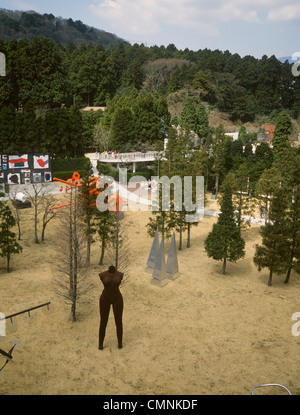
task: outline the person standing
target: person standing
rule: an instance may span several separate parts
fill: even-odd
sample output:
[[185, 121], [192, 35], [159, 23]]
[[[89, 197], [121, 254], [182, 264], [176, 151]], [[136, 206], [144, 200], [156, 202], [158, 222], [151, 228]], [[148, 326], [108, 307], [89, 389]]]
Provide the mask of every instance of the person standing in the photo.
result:
[[98, 274], [104, 286], [99, 302], [100, 314], [99, 341], [99, 349], [103, 351], [103, 344], [111, 305], [113, 306], [113, 310], [116, 327], [118, 343], [118, 348], [121, 349], [122, 347], [123, 329], [122, 319], [123, 311], [123, 298], [121, 293], [119, 289], [124, 273], [117, 271], [115, 267], [111, 265], [108, 270]]

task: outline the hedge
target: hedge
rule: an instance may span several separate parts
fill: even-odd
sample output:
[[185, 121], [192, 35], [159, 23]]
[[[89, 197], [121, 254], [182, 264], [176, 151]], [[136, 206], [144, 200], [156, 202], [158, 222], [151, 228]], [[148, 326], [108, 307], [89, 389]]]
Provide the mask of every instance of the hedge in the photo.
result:
[[89, 162], [90, 164], [90, 159], [86, 157], [77, 157], [79, 158], [75, 158], [55, 159], [51, 160], [51, 166], [52, 172], [68, 172], [73, 171], [85, 170], [88, 164]]
[[135, 176], [142, 176], [147, 180], [149, 180], [151, 177], [151, 172], [149, 171], [140, 171], [142, 172], [128, 173], [127, 174], [127, 178], [128, 180]]
[[[112, 177], [114, 180], [119, 181], [119, 171], [117, 168], [113, 167], [108, 164], [98, 161], [97, 164], [97, 169], [99, 173], [108, 176]], [[135, 176], [143, 176], [146, 180], [150, 179], [151, 175], [151, 170], [146, 170], [148, 171], [141, 171], [133, 173], [131, 173], [127, 172], [127, 180], [128, 180]]]

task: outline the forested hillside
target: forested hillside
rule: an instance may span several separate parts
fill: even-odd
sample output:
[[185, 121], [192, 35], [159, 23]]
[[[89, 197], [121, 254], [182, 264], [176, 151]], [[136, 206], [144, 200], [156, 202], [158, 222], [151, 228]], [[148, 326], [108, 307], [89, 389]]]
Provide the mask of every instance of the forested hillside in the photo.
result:
[[[173, 45], [148, 47], [144, 45], [120, 43], [115, 46], [85, 42], [77, 46], [73, 43], [63, 44], [55, 42], [48, 37], [35, 37], [30, 39], [0, 39], [0, 51], [6, 55], [6, 77], [0, 77], [0, 143], [2, 152], [48, 152], [58, 157], [80, 156], [89, 148], [93, 148], [127, 151], [145, 148], [158, 148], [171, 125], [187, 125], [197, 133], [202, 143], [215, 137], [217, 124], [209, 123], [209, 113], [221, 114], [238, 128], [243, 124], [263, 119], [275, 125], [278, 115], [284, 110], [295, 123], [299, 118], [300, 98], [300, 77], [293, 76], [289, 62], [282, 63], [274, 56], [257, 59], [251, 56], [240, 57], [237, 53], [207, 49], [195, 51], [178, 49]], [[86, 106], [99, 106], [108, 108], [105, 112], [100, 111], [86, 114], [79, 110]], [[49, 21], [53, 18], [45, 15], [42, 19]]]
[[100, 44], [107, 46], [110, 44], [117, 45], [122, 42], [129, 43], [119, 38], [115, 35], [86, 25], [80, 20], [74, 21], [70, 17], [68, 20], [61, 17], [56, 17], [52, 14], [40, 14], [33, 11], [23, 12], [0, 9], [0, 39], [4, 40], [15, 39], [21, 39], [25, 38], [29, 40], [36, 36], [49, 38], [55, 42], [65, 45], [72, 42], [76, 45], [86, 42], [91, 42], [94, 44]]
[[0, 81], [0, 105], [11, 103], [17, 108], [24, 105], [29, 99], [36, 105], [48, 105], [54, 107], [73, 104], [74, 96], [78, 105], [106, 105], [108, 100], [125, 88], [135, 88], [138, 92], [145, 91], [176, 100], [179, 91], [188, 90], [190, 94], [197, 95], [199, 100], [205, 102], [223, 112], [229, 113], [233, 120], [252, 121], [256, 115], [267, 114], [285, 109], [294, 117], [298, 116], [300, 100], [300, 78], [293, 76], [289, 62], [282, 63], [274, 56], [257, 59], [251, 56], [241, 57], [228, 51], [210, 50], [206, 49], [197, 51], [179, 50], [172, 44], [167, 47], [121, 44], [116, 47], [110, 46], [106, 48], [100, 44], [95, 46], [91, 43], [85, 43], [78, 46], [71, 43], [66, 46], [55, 43], [47, 37], [39, 38], [35, 37], [30, 41], [26, 39], [19, 40], [13, 39], [0, 41], [0, 50], [7, 55], [7, 76]]

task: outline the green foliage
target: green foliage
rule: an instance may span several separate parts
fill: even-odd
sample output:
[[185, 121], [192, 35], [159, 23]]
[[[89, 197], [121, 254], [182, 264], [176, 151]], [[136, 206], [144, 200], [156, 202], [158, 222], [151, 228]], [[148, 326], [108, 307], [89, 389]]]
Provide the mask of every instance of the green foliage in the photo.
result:
[[225, 274], [226, 260], [234, 262], [241, 258], [245, 255], [244, 246], [245, 248], [245, 243], [241, 236], [240, 228], [236, 222], [234, 210], [232, 202], [232, 195], [231, 186], [227, 185], [225, 188], [221, 204], [221, 212], [219, 215], [217, 223], [214, 224], [211, 232], [210, 232], [205, 240], [205, 249], [208, 256], [216, 260], [223, 260], [222, 274]]
[[75, 171], [79, 173], [82, 178], [83, 174], [84, 176], [85, 170], [81, 170], [77, 169], [79, 170], [65, 171], [52, 171], [52, 175], [53, 177], [58, 178], [63, 180], [67, 180], [71, 178], [72, 178], [73, 174]]
[[7, 204], [1, 206], [0, 217], [1, 222], [0, 225], [0, 256], [5, 257], [7, 265], [7, 270], [9, 273], [10, 269], [11, 257], [16, 254], [22, 252], [22, 247], [17, 241], [16, 234], [10, 230], [15, 226], [16, 222], [11, 210]]
[[147, 180], [149, 180], [151, 177], [151, 171], [147, 170], [148, 171], [137, 171], [133, 173], [127, 172], [127, 179], [129, 180], [133, 177], [137, 176], [141, 176], [145, 178]]
[[190, 98], [185, 101], [181, 114], [180, 119], [180, 123], [182, 127], [187, 128], [193, 131], [197, 134], [201, 141], [205, 140], [207, 136], [209, 131], [209, 127], [208, 116], [205, 109], [204, 105], [196, 105], [194, 101]]
[[89, 158], [85, 157], [79, 157], [77, 158], [68, 158], [62, 159], [56, 158], [51, 161], [52, 171], [69, 171], [67, 172], [74, 171], [79, 171], [79, 170], [83, 171], [90, 162]]
[[114, 180], [118, 181], [119, 179], [119, 171], [117, 168], [113, 167], [108, 163], [102, 163], [99, 161], [97, 161], [97, 169], [100, 175], [104, 175], [112, 177]]
[[286, 147], [288, 146], [288, 138], [290, 134], [292, 131], [292, 124], [291, 119], [287, 111], [283, 111], [278, 115], [277, 120], [275, 126], [274, 137], [272, 141], [274, 148], [275, 153], [277, 154]]
[[93, 225], [95, 229], [100, 240], [101, 248], [101, 252], [99, 261], [99, 265], [103, 265], [106, 248], [108, 247], [112, 239], [112, 235], [115, 223], [114, 222], [113, 213], [108, 210], [101, 212], [98, 209], [95, 216]]
[[287, 270], [286, 278], [284, 282], [288, 284], [290, 277], [292, 269], [293, 270], [300, 274], [300, 191], [299, 187], [294, 189], [293, 196], [288, 202], [288, 206], [287, 215], [285, 219], [286, 224], [287, 228], [287, 245], [289, 250], [286, 262], [286, 272]]
[[270, 208], [269, 215], [270, 220], [262, 227], [260, 231], [262, 238], [262, 244], [256, 246], [256, 251], [253, 260], [259, 271], [264, 268], [269, 269], [269, 275], [268, 286], [272, 285], [272, 277], [273, 273], [282, 273], [287, 269], [286, 265], [290, 258], [289, 249], [287, 242], [288, 232], [288, 228], [285, 221], [287, 206], [287, 201], [283, 189], [279, 189], [275, 191]]
[[35, 36], [46, 37], [67, 46], [71, 43], [79, 44], [87, 42], [100, 43], [106, 46], [110, 44], [117, 45], [121, 42], [128, 43], [124, 40], [120, 39], [115, 35], [86, 25], [79, 20], [74, 21], [71, 19], [64, 19], [60, 17], [55, 17], [52, 13], [39, 14], [32, 11], [21, 12], [2, 9], [0, 11], [0, 38], [6, 40], [13, 37], [18, 39], [23, 37], [30, 39]]

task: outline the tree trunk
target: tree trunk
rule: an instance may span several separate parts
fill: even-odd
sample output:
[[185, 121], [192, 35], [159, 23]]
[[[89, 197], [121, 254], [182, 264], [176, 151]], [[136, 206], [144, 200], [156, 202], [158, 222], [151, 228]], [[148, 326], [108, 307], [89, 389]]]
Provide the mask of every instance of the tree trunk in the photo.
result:
[[209, 172], [208, 167], [207, 165], [206, 174], [206, 182], [205, 189], [207, 193], [208, 190], [208, 180]]
[[285, 283], [287, 284], [289, 281], [292, 268], [293, 267], [290, 267], [287, 272], [286, 278], [284, 282]]
[[215, 185], [216, 193], [216, 197], [217, 197], [219, 185], [219, 174], [216, 175]]
[[20, 219], [18, 209], [16, 209], [16, 219], [18, 230], [18, 240], [21, 240], [21, 232]]
[[226, 266], [226, 258], [224, 258], [223, 264], [221, 272], [222, 276], [223, 275], [225, 274]]
[[45, 238], [45, 232], [46, 226], [48, 222], [48, 221], [43, 218], [43, 222], [41, 236], [41, 241], [43, 242]]
[[287, 272], [286, 278], [284, 282], [285, 283], [287, 284], [289, 282], [291, 271], [293, 267], [293, 260], [295, 253], [296, 240], [297, 234], [293, 234], [292, 244], [291, 248], [290, 257], [290, 265]]
[[104, 258], [105, 248], [105, 238], [106, 237], [102, 236], [101, 252], [100, 260], [99, 261], [99, 265], [103, 265]]
[[10, 255], [8, 252], [7, 257], [7, 271], [10, 272]]
[[89, 266], [90, 264], [90, 248], [91, 246], [90, 235], [88, 235], [87, 242], [87, 246], [86, 261], [86, 266]]
[[182, 250], [182, 211], [180, 211], [180, 230], [179, 245], [178, 250]]
[[74, 250], [74, 263], [73, 286], [73, 290], [72, 295], [73, 293], [72, 304], [72, 314], [73, 322], [77, 321], [76, 320], [76, 310], [77, 292], [77, 288], [78, 266], [78, 254], [79, 246], [77, 232], [77, 225], [76, 221], [77, 217], [77, 187], [75, 186], [74, 206], [73, 215], [74, 220], [73, 221], [73, 228]]
[[268, 281], [268, 286], [272, 286], [272, 274], [273, 272], [271, 267]]
[[239, 228], [241, 227], [242, 217], [242, 207], [243, 203], [242, 196], [242, 191], [240, 191], [239, 205], [238, 208], [237, 223]]
[[71, 318], [73, 322], [76, 322], [76, 301], [74, 301], [72, 302], [71, 311]]
[[36, 196], [35, 205], [35, 210], [34, 227], [35, 233], [34, 237], [34, 241], [35, 243], [39, 243], [38, 234], [37, 226], [38, 220], [38, 213], [37, 209], [38, 210], [37, 202], [37, 198]]
[[190, 248], [190, 228], [191, 226], [189, 222], [188, 224], [188, 229], [187, 244], [187, 248]]

